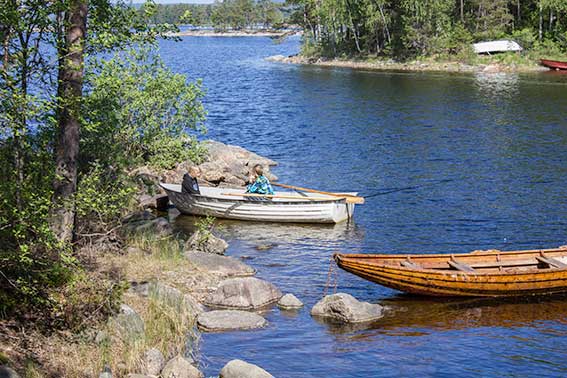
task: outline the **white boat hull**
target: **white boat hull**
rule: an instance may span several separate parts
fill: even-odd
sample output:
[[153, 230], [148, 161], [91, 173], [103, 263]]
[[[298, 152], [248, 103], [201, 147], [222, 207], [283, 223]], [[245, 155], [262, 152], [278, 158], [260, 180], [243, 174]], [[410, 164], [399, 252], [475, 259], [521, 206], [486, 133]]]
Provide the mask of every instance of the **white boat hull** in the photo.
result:
[[[347, 220], [353, 216], [354, 210], [354, 204], [347, 204], [345, 199], [317, 194], [304, 194], [300, 195], [289, 192], [284, 193], [288, 195], [295, 195], [298, 199], [283, 199], [279, 198], [269, 199], [254, 199], [246, 197], [222, 195], [226, 193], [233, 193], [244, 194], [244, 190], [210, 187], [201, 187], [201, 195], [193, 195], [181, 192], [181, 185], [169, 184], [161, 184], [166, 191], [170, 200], [181, 213], [194, 215], [209, 216], [220, 218], [240, 220], [274, 222], [311, 223], [339, 223]], [[310, 200], [304, 197], [316, 197], [323, 200]]]

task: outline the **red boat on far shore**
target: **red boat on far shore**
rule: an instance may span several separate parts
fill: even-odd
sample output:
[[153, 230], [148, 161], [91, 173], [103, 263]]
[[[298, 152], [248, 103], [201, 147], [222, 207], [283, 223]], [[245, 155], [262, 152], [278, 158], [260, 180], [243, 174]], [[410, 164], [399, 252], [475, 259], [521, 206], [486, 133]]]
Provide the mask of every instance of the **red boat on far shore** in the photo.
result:
[[540, 60], [540, 61], [542, 65], [551, 69], [560, 70], [567, 70], [567, 62], [551, 60], [543, 59]]

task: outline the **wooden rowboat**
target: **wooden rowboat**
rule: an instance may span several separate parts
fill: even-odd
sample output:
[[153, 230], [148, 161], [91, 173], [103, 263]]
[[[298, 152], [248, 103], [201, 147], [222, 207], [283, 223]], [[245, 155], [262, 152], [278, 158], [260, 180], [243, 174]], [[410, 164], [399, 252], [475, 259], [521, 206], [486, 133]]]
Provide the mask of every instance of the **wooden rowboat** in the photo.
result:
[[247, 194], [241, 189], [233, 189], [213, 187], [200, 187], [201, 195], [195, 195], [181, 192], [181, 185], [160, 183], [161, 187], [165, 189], [171, 201], [181, 213], [195, 215], [212, 216], [220, 218], [240, 220], [272, 222], [315, 223], [339, 223], [347, 220], [353, 216], [355, 203], [352, 203], [357, 193], [348, 193], [327, 195], [316, 193], [278, 192], [275, 196]]
[[476, 251], [468, 254], [396, 255], [352, 254], [335, 254], [334, 258], [338, 266], [347, 271], [368, 280], [398, 290], [419, 295], [444, 296], [498, 297], [550, 294], [567, 292], [567, 245], [554, 249], [501, 252], [496, 250], [486, 251]]
[[540, 61], [541, 65], [542, 65], [549, 68], [557, 70], [567, 70], [567, 62], [561, 61], [549, 60], [545, 59], [541, 59]]

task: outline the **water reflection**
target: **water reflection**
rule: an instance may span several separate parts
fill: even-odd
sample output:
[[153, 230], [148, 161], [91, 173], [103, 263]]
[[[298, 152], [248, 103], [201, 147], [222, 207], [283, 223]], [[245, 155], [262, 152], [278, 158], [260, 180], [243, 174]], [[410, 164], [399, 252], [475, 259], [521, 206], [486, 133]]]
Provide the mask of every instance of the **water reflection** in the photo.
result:
[[[380, 304], [386, 306], [387, 310], [384, 318], [372, 323], [343, 326], [319, 320], [320, 323], [327, 325], [329, 332], [336, 334], [350, 334], [354, 339], [372, 341], [377, 335], [396, 336], [424, 336], [436, 331], [451, 330], [462, 330], [487, 327], [501, 327], [505, 328], [520, 327], [529, 327], [540, 328], [540, 332], [552, 328], [552, 323], [567, 324], [567, 296], [563, 295], [559, 296], [497, 299], [489, 298], [475, 298], [459, 300], [422, 298], [408, 295], [400, 295], [389, 299], [381, 301]], [[552, 331], [567, 335], [566, 329]], [[351, 334], [361, 330], [367, 330], [366, 332]]]
[[519, 74], [511, 73], [495, 73], [479, 72], [474, 74], [475, 84], [480, 91], [485, 95], [493, 97], [494, 96], [499, 96], [512, 97], [517, 94], [519, 86], [519, 81], [520, 77]]
[[[339, 244], [346, 240], [353, 241], [361, 241], [364, 237], [364, 229], [353, 222], [345, 222], [333, 225], [323, 224], [295, 224], [240, 221], [217, 219], [217, 226], [218, 232], [228, 239], [237, 239], [246, 245], [255, 247], [259, 250], [268, 250], [282, 244], [306, 244], [315, 243], [330, 246]], [[176, 211], [170, 211], [170, 218], [173, 222], [177, 230], [189, 234], [194, 230], [198, 217], [181, 215]]]

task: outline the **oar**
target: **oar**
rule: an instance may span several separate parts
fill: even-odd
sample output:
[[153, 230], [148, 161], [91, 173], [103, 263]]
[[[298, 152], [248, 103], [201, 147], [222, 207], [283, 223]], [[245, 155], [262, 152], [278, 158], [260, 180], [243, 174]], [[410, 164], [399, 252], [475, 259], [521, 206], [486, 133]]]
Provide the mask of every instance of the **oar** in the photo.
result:
[[348, 203], [362, 204], [365, 202], [364, 198], [356, 195], [336, 193], [321, 191], [313, 189], [299, 187], [285, 184], [277, 183], [270, 183], [274, 186], [305, 192], [315, 193], [333, 196], [338, 197], [342, 197], [347, 198]]
[[250, 197], [271, 198], [292, 199], [318, 201], [335, 201], [345, 199], [348, 204], [349, 198], [343, 197], [336, 197], [332, 198], [326, 197], [305, 197], [285, 195], [269, 195], [250, 193], [221, 193], [221, 195], [228, 196]]

